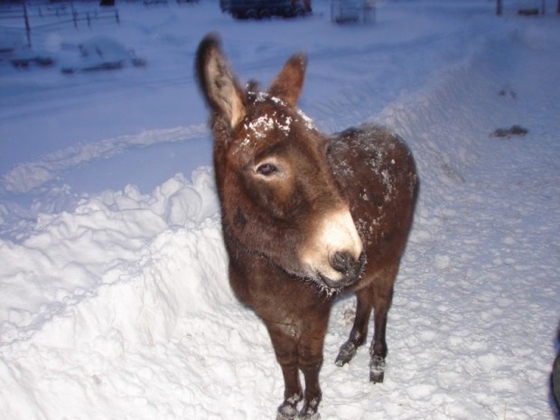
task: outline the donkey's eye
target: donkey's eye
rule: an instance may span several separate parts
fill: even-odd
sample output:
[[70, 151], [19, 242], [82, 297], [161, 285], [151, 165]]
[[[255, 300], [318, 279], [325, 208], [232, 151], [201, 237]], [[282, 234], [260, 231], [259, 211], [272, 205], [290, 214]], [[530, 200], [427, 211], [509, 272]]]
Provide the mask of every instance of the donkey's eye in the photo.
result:
[[274, 165], [269, 163], [265, 163], [265, 164], [260, 165], [256, 170], [258, 174], [265, 176], [269, 176], [274, 174], [278, 172], [278, 168]]

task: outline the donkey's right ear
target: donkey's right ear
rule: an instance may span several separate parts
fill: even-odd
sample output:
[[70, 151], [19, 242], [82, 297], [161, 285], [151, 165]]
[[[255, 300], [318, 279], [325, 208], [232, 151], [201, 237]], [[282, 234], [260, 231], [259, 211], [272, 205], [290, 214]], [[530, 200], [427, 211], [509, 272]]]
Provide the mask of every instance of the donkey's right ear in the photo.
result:
[[196, 72], [200, 88], [208, 104], [218, 117], [222, 118], [233, 128], [243, 119], [246, 113], [246, 109], [244, 103], [244, 94], [235, 77], [232, 73], [229, 64], [221, 51], [219, 39], [217, 35], [212, 33], [207, 35], [201, 42], [198, 48], [196, 60]]

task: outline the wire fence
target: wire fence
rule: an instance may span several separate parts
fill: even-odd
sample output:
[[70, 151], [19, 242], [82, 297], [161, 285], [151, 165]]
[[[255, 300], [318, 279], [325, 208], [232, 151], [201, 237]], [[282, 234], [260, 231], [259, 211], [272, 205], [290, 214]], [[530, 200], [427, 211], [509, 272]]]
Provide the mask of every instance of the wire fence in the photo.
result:
[[120, 25], [120, 17], [118, 9], [114, 7], [95, 8], [91, 10], [83, 10], [83, 7], [76, 7], [74, 2], [64, 3], [60, 3], [22, 2], [24, 3], [6, 4], [0, 5], [0, 33], [11, 35], [24, 32], [26, 41], [27, 47], [32, 48], [32, 32], [44, 30], [59, 27], [66, 25], [72, 25], [77, 29], [82, 26], [86, 26], [90, 28], [95, 22], [113, 22]]

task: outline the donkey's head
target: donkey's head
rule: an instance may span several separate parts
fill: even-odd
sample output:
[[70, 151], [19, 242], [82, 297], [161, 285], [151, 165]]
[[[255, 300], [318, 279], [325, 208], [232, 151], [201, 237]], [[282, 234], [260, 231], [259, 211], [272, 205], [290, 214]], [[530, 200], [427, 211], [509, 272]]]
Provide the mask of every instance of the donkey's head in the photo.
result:
[[210, 34], [200, 43], [196, 65], [200, 86], [212, 113], [211, 121], [214, 137], [214, 161], [217, 184], [221, 202], [225, 237], [231, 251], [233, 247], [240, 246], [251, 252], [265, 257], [292, 275], [313, 280], [330, 291], [356, 282], [364, 264], [363, 246], [349, 210], [348, 202], [334, 176], [328, 162], [328, 144], [326, 139], [296, 107], [303, 84], [307, 59], [303, 53], [293, 55], [265, 92], [259, 92], [255, 83], [250, 83], [245, 91], [241, 88], [221, 51], [218, 39]]

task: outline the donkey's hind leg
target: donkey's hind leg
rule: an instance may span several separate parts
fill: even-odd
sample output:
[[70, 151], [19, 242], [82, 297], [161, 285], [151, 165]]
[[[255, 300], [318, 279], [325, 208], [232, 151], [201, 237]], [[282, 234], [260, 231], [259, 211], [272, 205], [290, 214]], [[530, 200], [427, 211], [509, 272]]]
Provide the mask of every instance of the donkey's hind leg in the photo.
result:
[[393, 286], [398, 270], [398, 263], [396, 266], [378, 273], [372, 283], [356, 292], [357, 299], [356, 314], [353, 327], [348, 340], [342, 345], [335, 362], [338, 367], [350, 362], [355, 355], [358, 347], [365, 343], [367, 336], [368, 325], [372, 310], [374, 310], [374, 334], [370, 350], [370, 381], [376, 383], [384, 382], [385, 358], [388, 352], [386, 341], [386, 331], [388, 312], [392, 303], [393, 291]]
[[356, 294], [357, 300], [355, 317], [353, 326], [348, 340], [341, 346], [337, 357], [334, 363], [338, 366], [342, 366], [347, 363], [349, 363], [355, 355], [358, 347], [364, 344], [367, 336], [367, 331], [373, 305], [373, 287], [371, 284], [366, 287], [357, 291]]
[[374, 334], [370, 349], [370, 381], [374, 383], [380, 383], [384, 381], [385, 365], [385, 358], [388, 352], [386, 340], [386, 332], [388, 313], [391, 306], [393, 297], [394, 283], [398, 270], [398, 263], [392, 268], [387, 270], [383, 276], [379, 276], [373, 284], [374, 329]]

